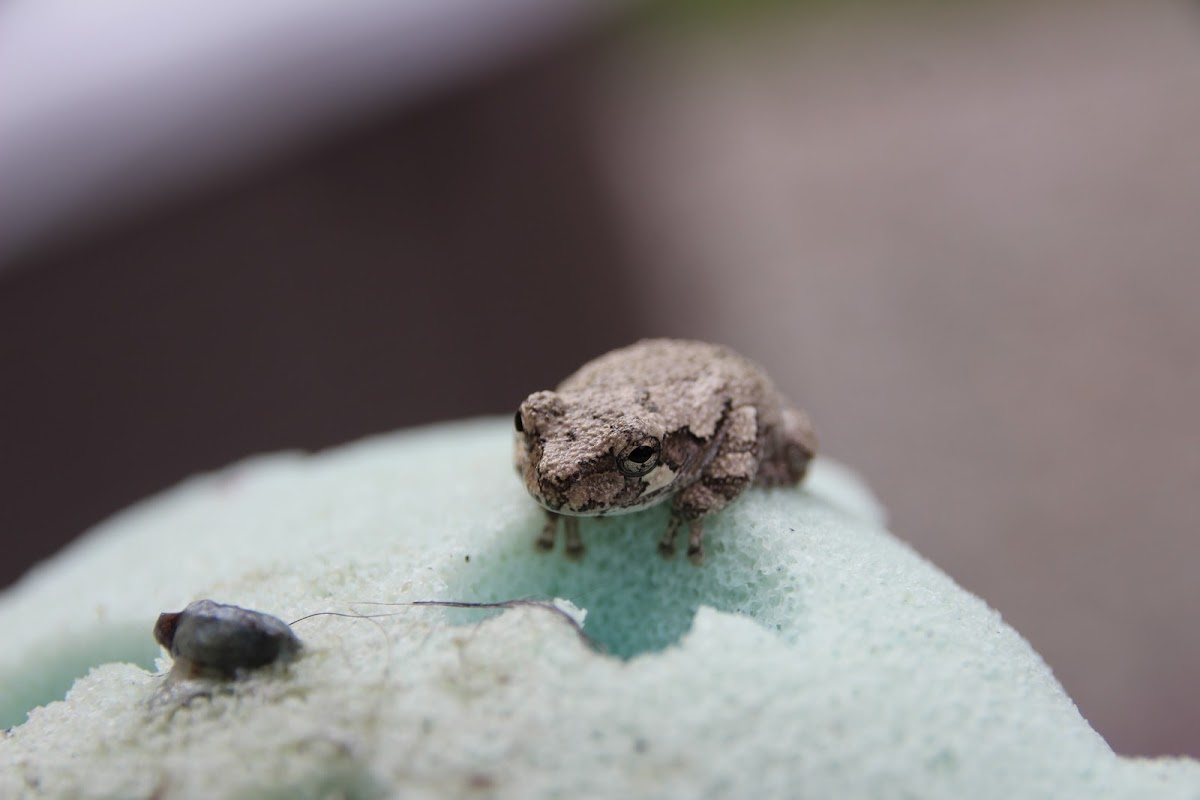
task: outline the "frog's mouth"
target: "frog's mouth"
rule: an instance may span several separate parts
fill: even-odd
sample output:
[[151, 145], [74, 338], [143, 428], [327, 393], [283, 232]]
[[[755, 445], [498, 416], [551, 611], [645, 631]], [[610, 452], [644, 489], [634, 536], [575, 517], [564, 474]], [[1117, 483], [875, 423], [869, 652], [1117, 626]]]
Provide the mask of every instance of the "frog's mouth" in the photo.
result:
[[612, 516], [636, 512], [658, 504], [668, 497], [676, 472], [666, 465], [660, 465], [643, 476], [626, 476], [616, 471], [601, 473], [559, 481], [543, 480], [536, 475], [527, 484], [530, 493], [543, 508], [554, 513], [573, 516]]
[[555, 507], [536, 497], [534, 499], [546, 510], [559, 515], [581, 517], [608, 517], [636, 513], [659, 504], [667, 499], [668, 495], [665, 493], [631, 506], [599, 508], [592, 510], [576, 510], [566, 506]]

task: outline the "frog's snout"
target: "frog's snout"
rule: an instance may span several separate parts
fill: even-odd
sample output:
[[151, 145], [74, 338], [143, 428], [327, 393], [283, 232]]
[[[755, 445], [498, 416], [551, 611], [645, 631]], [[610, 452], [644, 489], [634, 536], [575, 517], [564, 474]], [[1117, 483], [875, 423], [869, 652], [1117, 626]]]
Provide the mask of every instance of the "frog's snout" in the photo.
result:
[[569, 508], [570, 487], [578, 480], [578, 470], [558, 472], [548, 474], [539, 465], [533, 469], [533, 482], [527, 482], [530, 492], [541, 505], [551, 511], [576, 510]]

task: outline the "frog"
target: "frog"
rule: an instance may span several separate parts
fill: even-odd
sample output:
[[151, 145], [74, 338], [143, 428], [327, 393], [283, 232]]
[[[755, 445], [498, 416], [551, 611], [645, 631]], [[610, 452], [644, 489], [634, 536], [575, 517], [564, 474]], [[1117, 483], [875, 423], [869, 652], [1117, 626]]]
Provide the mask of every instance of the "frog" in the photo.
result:
[[817, 440], [808, 416], [785, 399], [762, 368], [725, 346], [692, 340], [649, 338], [604, 354], [584, 364], [552, 390], [535, 391], [521, 402], [515, 415], [515, 466], [530, 496], [545, 510], [546, 520], [534, 543], [542, 552], [554, 550], [560, 521], [565, 531], [565, 556], [579, 560], [586, 551], [579, 529], [579, 519], [633, 513], [669, 501], [672, 513], [657, 546], [663, 558], [673, 558], [680, 529], [687, 526], [687, 557], [695, 566], [704, 563], [704, 520], [729, 505], [751, 486], [775, 487], [801, 484], [817, 451]]

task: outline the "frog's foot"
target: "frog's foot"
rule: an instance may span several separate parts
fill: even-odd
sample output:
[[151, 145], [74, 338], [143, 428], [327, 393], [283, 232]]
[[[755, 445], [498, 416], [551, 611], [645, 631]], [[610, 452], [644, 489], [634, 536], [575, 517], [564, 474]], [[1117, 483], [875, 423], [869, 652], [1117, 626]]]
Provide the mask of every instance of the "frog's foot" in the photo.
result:
[[559, 515], [553, 512], [547, 511], [547, 518], [541, 532], [535, 541], [535, 545], [538, 550], [544, 552], [548, 552], [553, 550], [555, 544], [557, 532]]
[[565, 553], [566, 557], [573, 560], [578, 560], [582, 558], [585, 552], [585, 548], [579, 530], [579, 517], [569, 516], [564, 519], [564, 524], [566, 536]]

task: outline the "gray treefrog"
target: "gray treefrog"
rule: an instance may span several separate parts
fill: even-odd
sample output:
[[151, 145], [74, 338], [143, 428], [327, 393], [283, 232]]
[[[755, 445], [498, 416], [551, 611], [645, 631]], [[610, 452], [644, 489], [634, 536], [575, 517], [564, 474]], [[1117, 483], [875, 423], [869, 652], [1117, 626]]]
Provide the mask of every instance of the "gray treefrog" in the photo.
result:
[[531, 496], [549, 513], [547, 522], [536, 543], [541, 550], [553, 549], [560, 516], [564, 519], [567, 556], [579, 558], [584, 550], [578, 523], [579, 516], [605, 516], [640, 510], [671, 499], [673, 514], [658, 549], [666, 558], [674, 555], [677, 532], [683, 522], [689, 523], [688, 558], [698, 565], [704, 558], [702, 518], [725, 507], [752, 483], [771, 486], [800, 483], [816, 450], [816, 439], [807, 417], [784, 400], [761, 368], [725, 347], [692, 341], [651, 338], [598, 357], [564, 380], [554, 391], [533, 392], [520, 406], [515, 417], [515, 466]]

